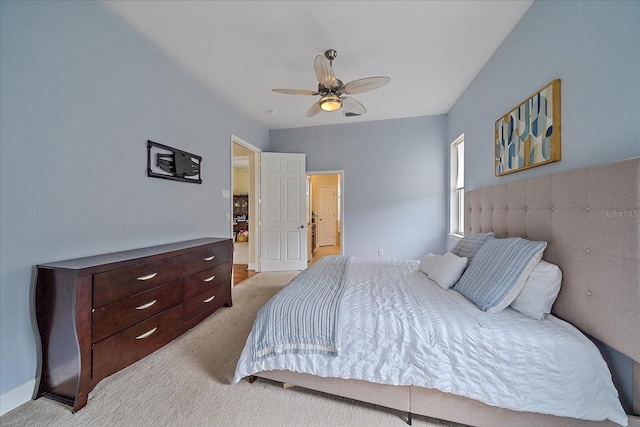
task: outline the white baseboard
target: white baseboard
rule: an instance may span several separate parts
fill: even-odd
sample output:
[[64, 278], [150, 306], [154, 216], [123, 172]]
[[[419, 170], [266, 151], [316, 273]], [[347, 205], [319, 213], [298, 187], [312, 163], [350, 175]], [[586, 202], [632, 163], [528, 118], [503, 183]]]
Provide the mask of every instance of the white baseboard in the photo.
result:
[[0, 395], [0, 416], [1, 416], [10, 411], [27, 402], [33, 398], [36, 382], [37, 381], [34, 379], [4, 394]]

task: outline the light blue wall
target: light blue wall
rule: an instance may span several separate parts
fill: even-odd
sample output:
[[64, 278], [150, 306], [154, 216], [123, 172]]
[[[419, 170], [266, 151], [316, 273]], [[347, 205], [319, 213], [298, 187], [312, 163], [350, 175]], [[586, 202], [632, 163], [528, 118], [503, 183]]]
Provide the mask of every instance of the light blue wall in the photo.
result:
[[447, 183], [448, 145], [446, 141], [446, 116], [434, 116], [270, 131], [270, 150], [278, 152], [298, 152], [307, 154], [307, 171], [344, 170], [344, 231], [345, 255], [377, 257], [377, 249], [384, 249], [384, 257], [418, 259], [428, 252], [443, 253], [445, 244]]
[[[222, 189], [230, 190], [230, 134], [234, 134], [260, 148], [268, 147], [268, 129], [248, 119], [170, 60], [98, 2], [2, 1], [0, 5], [1, 80], [0, 129], [1, 168], [0, 240], [0, 395], [33, 380], [36, 373], [36, 332], [31, 319], [34, 266], [39, 263], [207, 236], [230, 236], [230, 227], [223, 214], [230, 211], [230, 199], [222, 199]], [[173, 146], [203, 156], [202, 186], [146, 177], [146, 139]]]
[[[448, 136], [450, 141], [465, 133], [465, 188], [472, 189], [613, 161], [640, 155], [640, 1], [536, 1], [448, 113]], [[494, 177], [493, 141], [495, 121], [548, 82], [557, 78], [561, 79], [562, 161], [501, 177]], [[608, 347], [601, 345], [625, 404], [630, 407], [632, 392], [632, 364], [629, 358]]]
[[[450, 141], [465, 133], [465, 188], [472, 189], [617, 160], [640, 155], [640, 1], [536, 1], [448, 113], [448, 136]], [[562, 161], [501, 177], [494, 177], [494, 125], [496, 120], [550, 81], [557, 78], [561, 79]]]

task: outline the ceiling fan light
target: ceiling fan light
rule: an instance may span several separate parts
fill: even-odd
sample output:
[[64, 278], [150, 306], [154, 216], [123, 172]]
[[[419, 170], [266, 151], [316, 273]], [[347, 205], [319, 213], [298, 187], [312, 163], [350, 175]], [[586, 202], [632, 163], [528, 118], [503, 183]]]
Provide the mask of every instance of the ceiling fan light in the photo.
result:
[[341, 108], [342, 102], [341, 98], [335, 95], [331, 94], [322, 97], [319, 102], [321, 109], [328, 112], [335, 111]]

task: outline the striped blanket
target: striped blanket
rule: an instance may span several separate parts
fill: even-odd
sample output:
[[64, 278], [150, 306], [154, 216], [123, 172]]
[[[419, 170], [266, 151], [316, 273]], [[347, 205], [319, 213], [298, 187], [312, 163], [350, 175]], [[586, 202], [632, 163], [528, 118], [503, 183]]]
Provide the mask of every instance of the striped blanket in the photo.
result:
[[251, 351], [253, 360], [257, 361], [267, 357], [289, 353], [307, 354], [311, 353], [320, 354], [337, 355], [340, 350], [342, 301], [350, 257], [344, 256], [326, 256], [299, 274], [260, 309], [255, 322]]

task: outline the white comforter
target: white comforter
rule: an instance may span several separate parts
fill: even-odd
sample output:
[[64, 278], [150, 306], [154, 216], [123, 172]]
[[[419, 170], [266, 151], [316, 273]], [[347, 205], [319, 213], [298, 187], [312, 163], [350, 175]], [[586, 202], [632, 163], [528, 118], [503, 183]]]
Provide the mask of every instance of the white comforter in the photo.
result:
[[571, 325], [549, 314], [544, 321], [532, 320], [509, 308], [498, 314], [485, 313], [456, 291], [444, 291], [417, 270], [418, 261], [353, 258], [349, 268], [342, 315], [343, 320], [342, 341], [339, 355], [332, 357], [310, 354], [285, 354], [254, 362], [250, 353], [250, 345], [246, 345], [237, 364], [235, 380], [264, 371], [281, 369], [327, 377], [362, 380], [393, 385], [411, 385], [432, 388], [478, 400], [490, 405], [521, 411], [536, 412], [583, 419], [598, 420], [608, 419], [621, 425], [627, 426], [627, 417], [623, 410], [606, 364], [595, 345]]

